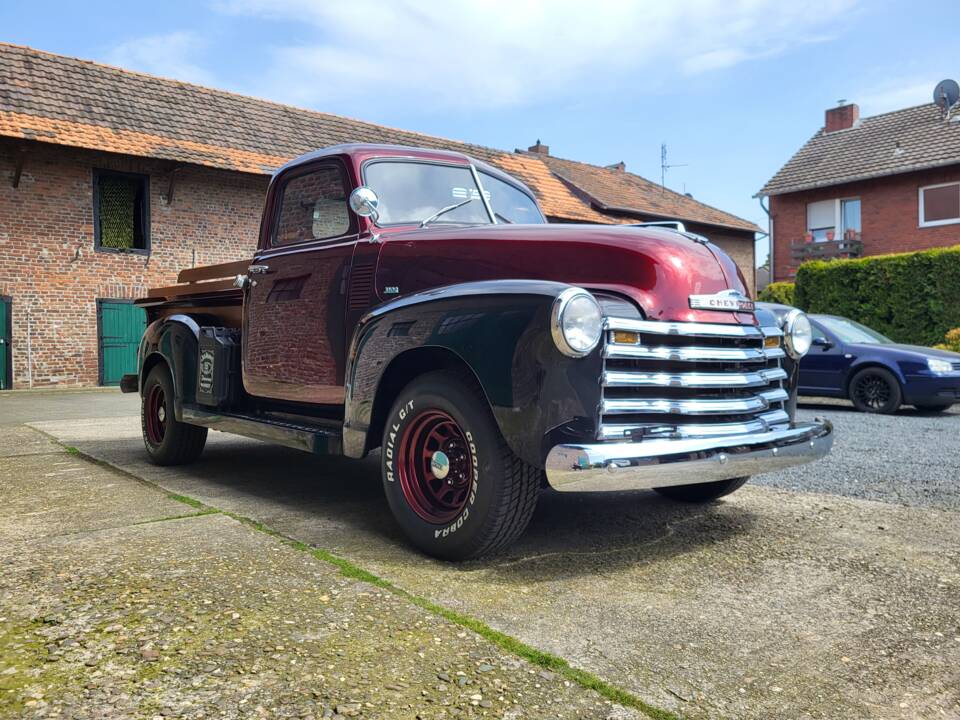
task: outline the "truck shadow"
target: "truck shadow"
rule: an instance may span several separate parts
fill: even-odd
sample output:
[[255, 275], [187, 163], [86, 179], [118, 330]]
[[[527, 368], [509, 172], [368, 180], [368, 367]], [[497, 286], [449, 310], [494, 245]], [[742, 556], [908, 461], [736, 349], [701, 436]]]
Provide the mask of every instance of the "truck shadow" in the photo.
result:
[[521, 582], [544, 578], [587, 575], [624, 566], [657, 562], [749, 532], [755, 517], [745, 504], [724, 501], [702, 506], [679, 504], [662, 498], [651, 491], [608, 493], [560, 493], [546, 488], [541, 492], [536, 513], [522, 538], [501, 554], [456, 565], [427, 558], [409, 545], [393, 519], [382, 492], [378, 455], [360, 461], [312, 456], [276, 446], [230, 441], [212, 443], [199, 462], [181, 470], [195, 491], [205, 497], [223, 498], [212, 504], [255, 519], [288, 536], [364, 563], [410, 565], [428, 563], [457, 572], [495, 574], [502, 580]]

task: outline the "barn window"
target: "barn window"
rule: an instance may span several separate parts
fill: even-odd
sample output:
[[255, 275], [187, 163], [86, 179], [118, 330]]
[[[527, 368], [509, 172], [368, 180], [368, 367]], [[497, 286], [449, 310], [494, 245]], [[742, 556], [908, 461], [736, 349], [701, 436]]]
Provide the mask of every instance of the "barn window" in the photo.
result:
[[95, 244], [96, 250], [120, 252], [148, 253], [150, 248], [149, 241], [149, 177], [145, 175], [94, 170], [94, 224]]

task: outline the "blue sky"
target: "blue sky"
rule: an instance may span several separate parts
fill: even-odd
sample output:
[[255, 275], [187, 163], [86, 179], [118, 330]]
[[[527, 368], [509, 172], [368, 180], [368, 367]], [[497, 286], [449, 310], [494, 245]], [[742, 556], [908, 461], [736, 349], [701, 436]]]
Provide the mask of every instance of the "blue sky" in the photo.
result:
[[684, 165], [667, 171], [667, 185], [767, 227], [753, 193], [822, 125], [823, 111], [841, 98], [859, 103], [864, 116], [930, 101], [937, 80], [960, 76], [957, 30], [960, 25], [960, 1], [875, 0], [690, 0], [671, 2], [553, 0], [538, 2], [507, 0], [424, 2], [356, 0], [169, 0], [164, 3], [112, 3], [3, 0], [0, 4], [0, 39], [417, 131], [507, 149], [526, 147], [541, 138], [555, 155], [601, 164], [625, 161], [629, 170], [659, 180], [661, 142], [668, 143], [670, 163]]

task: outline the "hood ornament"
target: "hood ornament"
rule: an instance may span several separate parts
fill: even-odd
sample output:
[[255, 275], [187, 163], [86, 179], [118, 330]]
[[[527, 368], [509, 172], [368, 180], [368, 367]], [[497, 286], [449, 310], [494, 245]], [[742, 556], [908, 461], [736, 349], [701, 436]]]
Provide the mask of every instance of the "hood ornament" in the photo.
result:
[[753, 313], [755, 309], [755, 302], [739, 291], [730, 289], [710, 295], [689, 295], [689, 306], [693, 309], [701, 309], [730, 312], [742, 312]]

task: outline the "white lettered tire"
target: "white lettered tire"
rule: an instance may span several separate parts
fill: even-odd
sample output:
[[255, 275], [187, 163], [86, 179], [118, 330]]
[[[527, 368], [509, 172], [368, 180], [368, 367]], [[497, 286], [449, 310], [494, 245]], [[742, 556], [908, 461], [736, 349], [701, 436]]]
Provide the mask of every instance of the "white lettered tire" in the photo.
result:
[[495, 552], [512, 543], [526, 529], [535, 507], [543, 473], [516, 457], [503, 439], [484, 396], [473, 378], [465, 373], [432, 372], [415, 379], [400, 392], [386, 420], [381, 449], [382, 478], [386, 497], [396, 520], [413, 544], [428, 554], [442, 559], [463, 560]]

